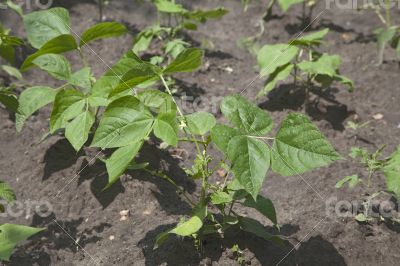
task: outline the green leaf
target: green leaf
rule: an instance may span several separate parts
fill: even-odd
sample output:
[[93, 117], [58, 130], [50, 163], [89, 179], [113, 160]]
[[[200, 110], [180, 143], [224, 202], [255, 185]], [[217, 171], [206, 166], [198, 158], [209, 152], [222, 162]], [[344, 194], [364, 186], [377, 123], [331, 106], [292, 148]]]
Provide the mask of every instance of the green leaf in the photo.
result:
[[168, 113], [172, 111], [176, 111], [177, 109], [176, 105], [173, 100], [173, 99], [169, 94], [162, 92], [158, 90], [144, 90], [146, 91], [139, 92], [136, 96], [144, 105], [152, 109], [154, 112], [159, 113]]
[[93, 86], [92, 91], [92, 98], [101, 98], [107, 101], [109, 95], [116, 86], [120, 83], [122, 78], [129, 70], [133, 68], [138, 64], [143, 63], [134, 53], [130, 52], [126, 54], [114, 65], [99, 79], [97, 81]]
[[224, 115], [228, 118], [230, 122], [242, 131], [247, 134], [254, 134], [258, 136], [268, 133], [273, 127], [273, 122], [269, 115], [261, 109], [248, 101], [240, 95], [235, 94], [230, 96], [225, 97], [221, 105], [221, 110]]
[[157, 249], [166, 242], [166, 239], [167, 241], [170, 235], [170, 232], [168, 231], [165, 232], [163, 232], [157, 235], [156, 238], [154, 248], [153, 248], [154, 250]]
[[10, 224], [4, 224], [0, 226], [0, 260], [8, 261], [12, 253], [14, 248], [21, 242], [27, 239], [33, 235], [38, 233], [44, 230], [43, 228], [34, 228], [20, 225]]
[[75, 118], [69, 123], [67, 124], [65, 132], [65, 135], [68, 140], [72, 145], [76, 151], [79, 151], [85, 143], [87, 141], [91, 127], [92, 127], [95, 121], [95, 117], [93, 113], [88, 110], [86, 110]]
[[286, 11], [292, 6], [299, 3], [302, 3], [306, 0], [278, 0], [278, 2], [280, 6], [284, 12], [288, 12]]
[[23, 63], [21, 67], [21, 71], [24, 71], [31, 67], [34, 60], [40, 56], [46, 54], [59, 54], [73, 50], [77, 49], [77, 45], [75, 40], [73, 36], [71, 35], [60, 35], [44, 44], [37, 52], [29, 56]]
[[45, 43], [54, 38], [61, 35], [70, 33], [70, 21], [69, 14], [67, 10], [63, 8], [51, 8], [51, 9], [29, 13], [23, 17], [23, 20], [28, 39], [32, 46], [37, 49], [41, 48]]
[[386, 180], [388, 190], [394, 192], [399, 199], [400, 197], [400, 145], [395, 152], [391, 155], [389, 159], [386, 163], [382, 170], [383, 170]]
[[235, 177], [248, 193], [252, 195], [255, 200], [257, 196], [261, 188], [270, 165], [271, 158], [270, 151], [265, 143], [250, 137], [244, 136], [236, 136], [229, 142], [227, 151], [228, 157], [232, 164], [232, 170], [234, 173]]
[[261, 48], [257, 55], [257, 60], [260, 71], [260, 76], [266, 76], [271, 74], [275, 72], [277, 68], [287, 64], [291, 62], [297, 55], [299, 51], [297, 47], [286, 44], [277, 44], [275, 45], [266, 45]]
[[118, 149], [112, 154], [110, 158], [106, 160], [106, 166], [109, 178], [108, 180], [108, 184], [105, 189], [109, 188], [113, 184], [117, 181], [122, 174], [126, 171], [130, 164], [137, 154], [142, 146], [143, 142], [139, 141], [140, 142], [135, 142], [127, 146]]
[[6, 0], [6, 5], [15, 12], [22, 17], [24, 16], [22, 7], [18, 4], [15, 3], [14, 4], [12, 0]]
[[216, 205], [229, 203], [233, 201], [233, 199], [231, 195], [225, 192], [221, 191], [218, 191], [211, 194], [211, 202]]
[[331, 55], [323, 54], [320, 58], [315, 61], [304, 61], [298, 64], [297, 66], [302, 70], [310, 74], [315, 74], [326, 75], [330, 77], [332, 77], [336, 76], [339, 67], [341, 63], [341, 59], [340, 56], [336, 55]]
[[277, 223], [276, 211], [274, 206], [271, 200], [263, 197], [260, 194], [255, 202], [254, 198], [248, 197], [247, 198], [243, 204], [245, 206], [256, 209], [258, 211], [271, 221], [276, 225]]
[[169, 74], [179, 72], [190, 72], [195, 70], [200, 67], [202, 62], [203, 52], [201, 49], [195, 48], [188, 48], [178, 55], [176, 59], [169, 65], [166, 68], [163, 72], [165, 74]]
[[341, 158], [326, 138], [310, 120], [304, 115], [297, 113], [291, 113], [283, 122], [275, 140], [272, 152], [272, 170], [277, 173], [283, 176], [290, 176], [300, 174], [312, 169], [328, 165]]
[[267, 232], [263, 225], [259, 222], [253, 219], [245, 217], [240, 217], [239, 222], [240, 226], [243, 231], [251, 233], [265, 240], [270, 241], [279, 246], [283, 246], [283, 241], [279, 236], [273, 235]]
[[377, 42], [378, 46], [378, 64], [380, 64], [383, 62], [383, 58], [384, 52], [386, 46], [394, 37], [397, 31], [398, 27], [397, 26], [393, 26], [386, 29], [379, 29], [376, 31], [378, 40]]
[[154, 4], [156, 5], [157, 9], [159, 12], [170, 13], [182, 13], [187, 11], [182, 5], [175, 3], [171, 1], [165, 0], [154, 0]]
[[173, 229], [169, 232], [180, 236], [190, 236], [196, 233], [201, 229], [203, 225], [203, 221], [207, 214], [207, 210], [206, 206], [200, 206], [195, 212], [195, 214], [188, 220], [184, 222], [178, 224], [176, 228]]
[[91, 88], [92, 85], [91, 80], [92, 75], [90, 67], [85, 67], [80, 70], [72, 74], [68, 80], [71, 85], [77, 86], [84, 89], [85, 92], [89, 92]]
[[18, 102], [17, 98], [12, 92], [8, 91], [1, 91], [0, 89], [0, 103], [1, 103], [8, 109], [13, 112], [17, 112], [19, 103]]
[[172, 112], [168, 113], [160, 113], [157, 117], [154, 124], [154, 132], [155, 136], [159, 138], [168, 144], [168, 145], [175, 146], [178, 144], [178, 125], [177, 121], [176, 112]]
[[315, 32], [309, 34], [296, 39], [291, 41], [290, 44], [292, 45], [303, 46], [320, 45], [323, 39], [329, 31], [329, 29], [328, 28]]
[[186, 42], [181, 39], [175, 39], [171, 41], [167, 42], [164, 48], [165, 49], [165, 53], [169, 54], [174, 58], [175, 58], [186, 49], [186, 47], [190, 46], [190, 44]]
[[198, 135], [204, 135], [209, 131], [216, 125], [216, 121], [215, 117], [211, 114], [206, 112], [198, 112], [196, 113], [190, 114], [185, 117], [189, 131], [193, 134]]
[[235, 137], [236, 136], [241, 135], [241, 132], [238, 130], [225, 125], [219, 124], [218, 124], [211, 129], [211, 138], [216, 146], [223, 152], [227, 154], [228, 145], [229, 141]]
[[194, 20], [199, 22], [204, 23], [209, 19], [218, 19], [229, 13], [229, 10], [226, 9], [222, 7], [219, 7], [214, 9], [208, 10], [198, 10], [191, 12], [185, 13], [184, 15], [187, 19]]
[[18, 69], [11, 66], [5, 65], [1, 65], [2, 70], [6, 72], [9, 75], [19, 80], [22, 80], [23, 78], [21, 73]]
[[351, 189], [355, 187], [357, 184], [361, 182], [361, 181], [358, 176], [359, 175], [350, 175], [352, 176], [347, 176], [345, 177], [341, 180], [336, 183], [335, 188], [340, 189], [338, 188], [342, 188], [347, 182], [349, 188]]
[[62, 80], [67, 80], [70, 78], [71, 74], [71, 66], [69, 62], [63, 55], [55, 54], [45, 54], [38, 57], [31, 62], [41, 69], [47, 72], [52, 76], [57, 79]]
[[158, 77], [158, 72], [161, 72], [161, 69], [158, 67], [146, 62], [140, 62], [131, 67], [129, 71], [126, 72], [120, 80], [118, 85], [112, 91], [109, 96], [111, 97], [130, 89], [138, 85], [155, 78]]
[[147, 138], [151, 131], [153, 126], [154, 119], [151, 113], [147, 109], [138, 99], [133, 96], [125, 96], [114, 101], [107, 107], [100, 122], [91, 145], [92, 147], [111, 148], [126, 146], [136, 142], [139, 142]]
[[126, 34], [128, 31], [125, 26], [119, 23], [115, 22], [104, 22], [95, 25], [86, 30], [82, 35], [81, 40], [79, 46], [81, 47], [95, 40], [100, 39], [116, 37]]
[[16, 114], [16, 128], [18, 132], [20, 132], [26, 119], [28, 118], [35, 112], [48, 104], [52, 103], [55, 99], [57, 91], [49, 87], [38, 86], [36, 87], [32, 87], [27, 89], [22, 92], [19, 98], [19, 104], [18, 111]]
[[65, 128], [68, 122], [72, 119], [76, 117], [81, 114], [86, 103], [86, 100], [81, 92], [74, 89], [69, 88], [64, 90], [59, 91], [55, 97], [54, 104], [50, 119], [50, 132], [53, 133], [57, 130], [61, 128]]
[[257, 97], [262, 97], [260, 96], [266, 95], [272, 90], [273, 90], [278, 82], [287, 79], [289, 76], [294, 67], [295, 66], [291, 64], [287, 64], [277, 68], [273, 73], [271, 73], [266, 82], [266, 84], [262, 90], [258, 93]]
[[2, 199], [9, 203], [15, 202], [16, 196], [14, 192], [10, 186], [6, 183], [2, 181], [0, 181], [0, 199]]

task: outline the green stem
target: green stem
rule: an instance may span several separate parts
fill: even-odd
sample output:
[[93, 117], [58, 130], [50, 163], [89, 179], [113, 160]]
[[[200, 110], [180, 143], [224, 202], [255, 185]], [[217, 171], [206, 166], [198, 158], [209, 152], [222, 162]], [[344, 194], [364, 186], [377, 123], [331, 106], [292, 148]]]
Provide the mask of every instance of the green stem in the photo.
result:
[[388, 29], [391, 25], [391, 12], [390, 10], [391, 0], [385, 0], [386, 8], [385, 6], [386, 16], [386, 26]]
[[[162, 74], [160, 74], [159, 77], [163, 84], [166, 90], [171, 97], [173, 101], [177, 107], [178, 112], [180, 116], [183, 120], [185, 124], [186, 127], [187, 123], [186, 119], [173, 96], [171, 91]], [[202, 169], [202, 177], [203, 175], [202, 182], [201, 200], [202, 204], [205, 200], [207, 186], [206, 188], [206, 182], [207, 176], [205, 172], [205, 169]], [[202, 156], [205, 162], [206, 158], [205, 155], [202, 153], [200, 148], [199, 143], [193, 133], [189, 131], [190, 135], [194, 142], [198, 153], [198, 155]], [[185, 128], [182, 129], [186, 132]]]
[[86, 57], [85, 57], [81, 48], [78, 49], [80, 57], [85, 67], [88, 67], [88, 63]]
[[103, 18], [103, 11], [104, 7], [104, 3], [103, 1], [105, 0], [97, 0], [99, 1], [98, 5], [99, 9], [99, 21], [102, 22]]
[[193, 207], [196, 205], [193, 202], [186, 193], [184, 189], [176, 184], [173, 180], [173, 179], [166, 175], [167, 174], [161, 173], [147, 169], [142, 169], [145, 171], [154, 176], [160, 177], [161, 178], [167, 181], [175, 187], [185, 198], [189, 204]]
[[193, 139], [183, 138], [184, 139], [179, 139], [179, 141], [186, 142], [190, 142], [194, 143], [196, 142], [200, 144], [207, 144], [207, 142], [198, 140], [197, 139]]

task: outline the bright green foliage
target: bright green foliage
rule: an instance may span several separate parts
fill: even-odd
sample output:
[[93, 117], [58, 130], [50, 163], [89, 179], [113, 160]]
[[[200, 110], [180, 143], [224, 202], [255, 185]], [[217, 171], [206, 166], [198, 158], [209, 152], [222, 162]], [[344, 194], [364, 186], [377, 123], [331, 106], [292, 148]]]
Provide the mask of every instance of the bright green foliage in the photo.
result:
[[18, 132], [21, 130], [26, 119], [32, 115], [35, 112], [41, 108], [53, 102], [57, 93], [57, 91], [49, 87], [44, 87], [39, 86], [35, 87], [32, 87], [25, 90], [20, 94], [19, 99], [19, 106], [18, 111], [16, 114], [16, 127]]
[[[148, 50], [153, 40], [157, 38], [166, 41], [165, 48], [166, 55], [170, 55], [173, 59], [184, 50], [183, 49], [190, 45], [178, 37], [183, 30], [197, 30], [198, 26], [198, 23], [204, 23], [211, 19], [218, 19], [229, 12], [223, 8], [218, 8], [207, 10], [194, 10], [192, 11], [188, 10], [181, 5], [172, 0], [152, 0], [160, 15], [161, 21], [158, 20], [155, 24], [145, 29], [139, 33], [135, 39], [132, 51], [136, 53]], [[165, 19], [166, 23], [162, 23], [164, 17], [168, 19]]]
[[346, 184], [348, 184], [348, 187], [351, 189], [358, 185], [358, 183], [363, 182], [361, 181], [358, 175], [350, 175], [352, 176], [347, 176], [345, 177], [341, 180], [336, 183], [335, 188], [341, 188]]
[[89, 43], [94, 40], [107, 38], [116, 37], [126, 34], [128, 31], [125, 26], [119, 23], [115, 22], [104, 22], [95, 25], [85, 31], [82, 35], [79, 46], [81, 47], [88, 44]]
[[[12, 224], [0, 224], [0, 261], [8, 261], [11, 255], [13, 250], [16, 246], [18, 244], [33, 235], [45, 229], [43, 229], [30, 227]], [[7, 201], [5, 202], [11, 203], [15, 201], [16, 197], [14, 192], [9, 185], [1, 181], [0, 182], [0, 199]], [[4, 206], [0, 204], [0, 213], [4, 211]]]
[[[355, 159], [358, 159], [362, 165], [366, 168], [368, 172], [368, 176], [367, 183], [368, 189], [371, 185], [372, 179], [377, 172], [383, 173], [386, 179], [387, 191], [392, 192], [396, 197], [400, 198], [400, 145], [388, 158], [382, 158], [382, 153], [386, 146], [383, 146], [377, 150], [373, 153], [371, 153], [366, 149], [357, 147], [353, 147], [351, 150], [350, 156]], [[363, 181], [356, 175], [346, 177], [337, 183], [336, 187], [341, 188], [344, 183], [348, 182], [350, 189]]]
[[[353, 89], [353, 82], [339, 73], [339, 69], [341, 62], [340, 57], [336, 55], [320, 54], [315, 50], [315, 46], [320, 45], [324, 36], [328, 33], [328, 29], [324, 29], [307, 35], [291, 41], [287, 44], [266, 45], [262, 47], [258, 53], [257, 58], [260, 71], [260, 77], [269, 76], [263, 89], [258, 93], [258, 97], [264, 96], [274, 89], [279, 82], [285, 80], [292, 74], [296, 85], [299, 80], [305, 88], [308, 98], [308, 93], [313, 85], [316, 84], [323, 88], [329, 87], [335, 81]], [[308, 54], [308, 58], [302, 58]]]
[[[38, 109], [48, 104], [53, 104], [50, 119], [50, 134], [65, 131], [65, 137], [78, 152], [93, 133], [91, 147], [98, 147], [102, 150], [113, 149], [110, 157], [104, 160], [108, 174], [108, 183], [104, 190], [113, 185], [126, 170], [140, 170], [169, 182], [193, 209], [190, 216], [181, 220], [175, 227], [159, 235], [156, 240], [156, 246], [160, 245], [172, 234], [182, 237], [191, 237], [199, 244], [203, 236], [210, 234], [223, 235], [224, 231], [231, 227], [252, 233], [262, 238], [281, 244], [280, 238], [267, 232], [261, 223], [236, 213], [234, 204], [238, 203], [257, 210], [278, 227], [277, 215], [272, 201], [261, 196], [260, 192], [269, 168], [282, 175], [293, 175], [327, 165], [340, 158], [329, 143], [319, 131], [304, 115], [290, 114], [284, 121], [276, 137], [265, 136], [272, 131], [274, 124], [270, 116], [263, 110], [239, 95], [228, 96], [222, 101], [221, 110], [231, 125], [217, 124], [214, 116], [208, 112], [183, 113], [176, 103], [170, 86], [174, 74], [194, 71], [200, 67], [204, 53], [200, 48], [189, 48], [180, 40], [171, 40], [163, 47], [170, 56], [166, 59], [154, 58], [148, 62], [141, 59], [134, 53], [150, 43], [155, 31], [166, 31], [173, 35], [172, 28], [152, 27], [152, 34], [141, 33], [135, 43], [135, 48], [126, 54], [109, 70], [96, 80], [93, 76], [81, 46], [96, 39], [120, 36], [126, 32], [125, 28], [117, 23], [108, 22], [94, 25], [83, 33], [79, 46], [73, 36], [60, 30], [49, 32], [46, 38], [38, 40], [37, 33], [44, 17], [50, 25], [56, 17], [64, 9], [51, 9], [40, 13], [40, 18], [30, 15], [27, 29], [31, 44], [40, 49], [24, 62], [22, 70], [36, 66], [55, 78], [64, 81], [64, 85], [56, 89], [45, 87], [32, 87], [23, 92], [20, 97], [17, 119], [17, 129], [21, 129], [24, 121]], [[175, 182], [174, 176], [170, 177], [163, 172], [151, 170], [149, 163], [136, 164], [135, 159], [142, 147], [150, 138], [162, 142], [159, 147], [178, 146], [180, 141], [194, 143], [197, 153], [192, 165], [185, 170], [189, 179], [202, 181], [201, 193], [197, 201]], [[165, 0], [154, 1], [160, 12], [183, 17], [185, 27], [190, 23], [204, 22], [208, 19], [218, 18], [227, 12], [223, 9], [200, 11], [187, 11], [181, 5]], [[304, 42], [315, 42], [316, 36], [310, 40], [303, 40], [300, 47], [285, 45], [277, 48], [293, 51], [284, 63], [275, 64], [272, 72], [265, 72], [270, 75], [283, 68], [291, 68], [292, 61], [303, 47]], [[76, 53], [81, 57], [83, 66], [74, 70], [63, 53], [68, 51]], [[216, 162], [208, 152], [213, 143], [222, 151], [224, 160]], [[214, 184], [211, 177], [215, 175], [219, 166], [227, 173]], [[282, 75], [277, 72], [277, 79], [282, 79]], [[163, 90], [156, 89], [161, 85]]]
[[41, 56], [40, 56], [33, 60], [33, 63], [44, 71], [48, 72], [50, 75], [57, 79], [62, 80], [67, 80], [70, 78], [71, 74], [71, 66], [69, 62], [63, 55], [55, 54], [45, 54]]
[[281, 127], [276, 137], [273, 147], [272, 167], [273, 171], [285, 176], [290, 176], [300, 174], [312, 169], [328, 165], [335, 161], [340, 159], [340, 157], [320, 131], [311, 122], [305, 115], [294, 113], [288, 116], [282, 123]]
[[2, 224], [0, 227], [0, 260], [8, 261], [11, 255], [13, 250], [16, 246], [16, 245], [34, 235], [44, 230], [40, 228], [34, 228], [20, 225], [10, 224]]
[[204, 135], [208, 132], [215, 126], [216, 122], [215, 118], [212, 114], [205, 112], [197, 112], [199, 113], [194, 113], [189, 115], [185, 117], [189, 131], [193, 134], [198, 135]]
[[31, 44], [34, 48], [39, 49], [45, 44], [49, 41], [61, 35], [65, 35], [70, 34], [70, 19], [69, 14], [67, 10], [63, 8], [53, 8], [48, 10], [33, 12], [28, 14], [23, 17], [24, 24], [28, 39]]
[[270, 150], [264, 142], [247, 136], [237, 136], [229, 141], [227, 155], [232, 164], [232, 171], [234, 172], [235, 176], [244, 189], [252, 195], [255, 200], [262, 186], [271, 161], [271, 155]]
[[388, 190], [393, 192], [399, 199], [400, 197], [400, 145], [396, 150], [389, 158], [382, 169], [385, 176]]
[[[0, 199], [2, 199], [9, 203], [11, 203], [15, 201], [16, 197], [14, 192], [10, 186], [4, 182], [2, 181], [0, 181]], [[0, 210], [2, 207], [0, 203], [0, 205]]]

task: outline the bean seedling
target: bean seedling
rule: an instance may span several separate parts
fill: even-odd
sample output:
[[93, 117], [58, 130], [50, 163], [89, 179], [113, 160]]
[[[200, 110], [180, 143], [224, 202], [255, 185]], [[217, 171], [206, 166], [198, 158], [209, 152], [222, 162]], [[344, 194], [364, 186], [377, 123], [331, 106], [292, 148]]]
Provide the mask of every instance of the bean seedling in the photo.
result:
[[[340, 158], [329, 142], [307, 117], [298, 113], [289, 114], [282, 122], [277, 134], [273, 137], [268, 135], [274, 127], [272, 119], [267, 113], [241, 96], [236, 94], [225, 97], [221, 105], [221, 111], [230, 124], [218, 124], [212, 113], [198, 112], [187, 115], [180, 109], [166, 80], [173, 77], [175, 73], [191, 72], [199, 68], [202, 62], [203, 50], [196, 48], [184, 49], [170, 62], [157, 65], [139, 58], [132, 50], [125, 54], [113, 67], [97, 80], [93, 77], [81, 49], [90, 42], [100, 38], [120, 36], [127, 31], [122, 25], [114, 22], [101, 23], [93, 26], [83, 33], [79, 45], [70, 33], [68, 12], [61, 8], [31, 13], [24, 17], [29, 42], [39, 50], [27, 58], [22, 66], [23, 71], [36, 66], [49, 73], [52, 77], [64, 81], [64, 85], [56, 89], [45, 86], [29, 88], [21, 94], [16, 124], [19, 131], [27, 118], [35, 111], [48, 104], [53, 105], [50, 121], [50, 134], [63, 130], [67, 139], [78, 152], [87, 141], [90, 133], [95, 132], [90, 146], [102, 149], [110, 149], [113, 153], [105, 161], [109, 178], [106, 189], [113, 185], [128, 168], [147, 172], [168, 182], [180, 193], [193, 209], [187, 220], [184, 216], [175, 227], [159, 235], [156, 240], [156, 247], [160, 246], [171, 235], [193, 238], [199, 248], [204, 236], [211, 234], [222, 235], [227, 228], [240, 229], [281, 245], [281, 238], [268, 232], [260, 222], [240, 214], [234, 204], [256, 209], [278, 227], [275, 208], [271, 200], [259, 194], [269, 169], [283, 176], [295, 175], [330, 164]], [[151, 138], [156, 138], [167, 146], [176, 147], [180, 141], [193, 143], [197, 152], [191, 169], [186, 169], [187, 177], [201, 182], [201, 192], [197, 201], [176, 183], [172, 177], [157, 169], [152, 169], [146, 164], [135, 163], [135, 159], [142, 147]], [[61, 53], [75, 51], [81, 55], [84, 68], [72, 73], [69, 62]], [[211, 178], [219, 168], [209, 168], [215, 159], [218, 166], [224, 168], [226, 173], [220, 182], [212, 183]], [[221, 152], [222, 160], [211, 157], [208, 150], [214, 144]], [[144, 84], [161, 84], [161, 89], [149, 89]], [[43, 30], [47, 33], [44, 38], [37, 34]], [[38, 28], [38, 21], [42, 22]]]
[[287, 44], [264, 45], [257, 54], [257, 59], [261, 77], [268, 77], [263, 89], [258, 93], [258, 97], [264, 96], [276, 87], [277, 83], [285, 80], [292, 76], [294, 80], [294, 88], [304, 88], [306, 93], [306, 102], [309, 98], [309, 93], [313, 91], [316, 84], [321, 88], [327, 88], [335, 81], [345, 85], [353, 90], [353, 82], [339, 73], [339, 69], [341, 62], [341, 58], [337, 55], [330, 55], [325, 53], [321, 53], [315, 50], [322, 42], [322, 40], [329, 30], [325, 29], [320, 31], [312, 33], [291, 41]]

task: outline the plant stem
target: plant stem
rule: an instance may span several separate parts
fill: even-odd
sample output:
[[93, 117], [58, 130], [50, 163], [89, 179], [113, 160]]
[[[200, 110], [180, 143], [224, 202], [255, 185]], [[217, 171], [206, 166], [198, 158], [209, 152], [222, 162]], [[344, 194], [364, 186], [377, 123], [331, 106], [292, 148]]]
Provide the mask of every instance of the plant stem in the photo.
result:
[[88, 67], [88, 63], [86, 57], [85, 57], [81, 48], [78, 49], [80, 57], [85, 67]]
[[197, 143], [202, 144], [207, 144], [207, 142], [198, 140], [196, 139], [192, 139], [182, 138], [184, 139], [179, 139], [179, 141], [186, 142], [190, 142], [195, 143], [197, 140]]
[[[162, 74], [159, 77], [168, 93], [172, 98], [173, 101], [177, 107], [178, 112], [180, 116], [183, 120], [186, 126], [188, 124], [187, 123], [186, 119], [173, 96], [171, 91]], [[205, 200], [206, 192], [207, 188], [206, 183], [207, 176], [205, 172], [205, 169], [201, 169], [202, 175], [203, 176], [202, 181], [201, 201], [203, 203]], [[199, 143], [193, 133], [189, 131], [189, 132], [195, 144], [198, 154], [198, 155], [202, 156], [204, 161], [206, 160], [206, 157], [202, 152], [200, 148]], [[186, 134], [186, 132], [185, 128], [182, 129], [184, 130]]]
[[271, 137], [263, 137], [253, 136], [249, 136], [249, 137], [257, 139], [268, 140], [275, 140], [275, 138]]
[[103, 13], [104, 3], [103, 1], [105, 0], [97, 0], [99, 1], [98, 5], [99, 9], [99, 21], [102, 22], [103, 18]]
[[386, 7], [385, 5], [386, 17], [386, 26], [388, 29], [391, 25], [391, 12], [390, 10], [391, 0], [385, 0], [385, 3]]
[[193, 202], [186, 193], [184, 189], [176, 184], [173, 180], [173, 179], [168, 176], [165, 174], [150, 170], [145, 168], [143, 170], [154, 176], [160, 177], [161, 178], [167, 181], [175, 187], [185, 198], [189, 204], [193, 207], [196, 205]]

